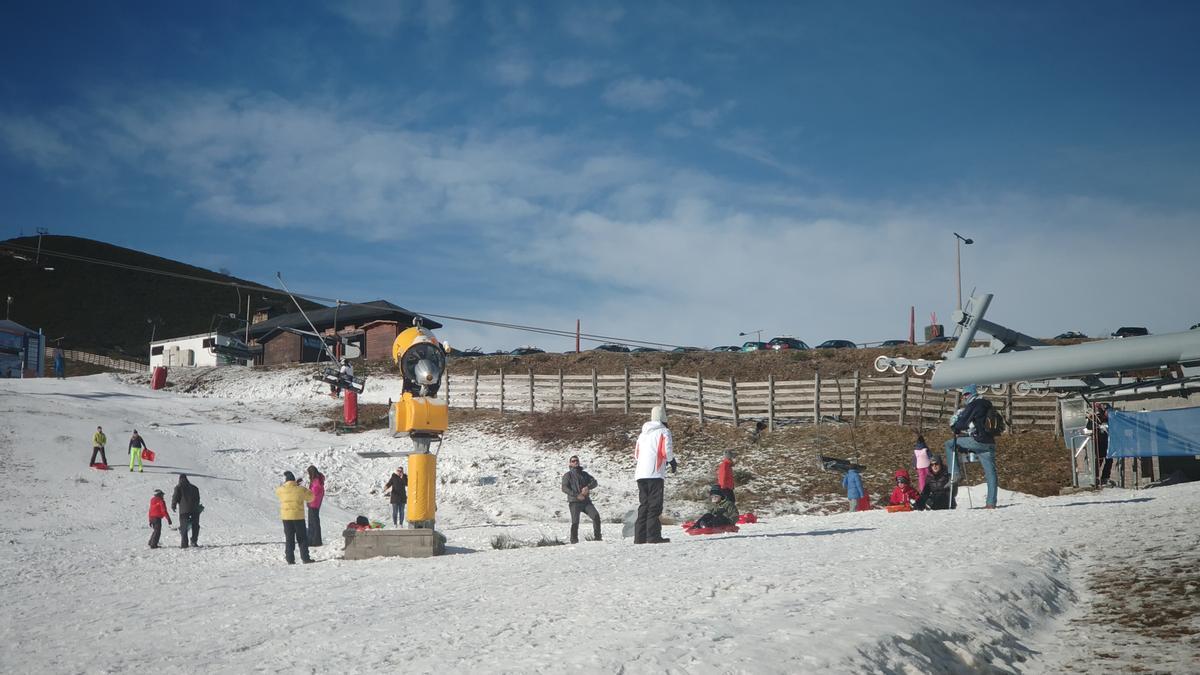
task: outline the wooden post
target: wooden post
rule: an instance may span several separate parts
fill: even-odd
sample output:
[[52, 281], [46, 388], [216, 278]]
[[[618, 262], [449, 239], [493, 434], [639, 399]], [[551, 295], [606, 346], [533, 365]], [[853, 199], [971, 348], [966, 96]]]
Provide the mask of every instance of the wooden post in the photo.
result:
[[528, 368], [529, 386], [529, 409], [532, 414], [535, 410], [534, 380], [534, 376], [532, 372], [532, 368]]
[[854, 422], [856, 425], [860, 417], [861, 405], [861, 382], [860, 373], [857, 369], [853, 374], [854, 375], [853, 402], [853, 414]]
[[775, 416], [774, 411], [775, 405], [775, 382], [773, 374], [769, 374], [768, 379], [768, 431], [773, 432], [775, 431]]
[[499, 370], [499, 384], [500, 382], [499, 390], [500, 394], [499, 398], [500, 402], [499, 404], [500, 412], [503, 415], [505, 411], [504, 404], [505, 384], [504, 371], [502, 366]]
[[736, 380], [734, 377], [730, 377], [731, 400], [731, 404], [733, 419], [733, 424], [735, 428], [739, 425], [739, 415], [737, 395]]
[[473, 378], [472, 403], [472, 409], [474, 410], [478, 408], [478, 399], [479, 377], [479, 369], [475, 367]]
[[704, 404], [703, 387], [703, 378], [701, 373], [697, 373], [697, 399], [700, 426], [705, 424]]
[[901, 378], [900, 404], [899, 417], [899, 424], [903, 426], [906, 422], [908, 390], [909, 374], [906, 369]]
[[598, 412], [598, 383], [597, 372], [594, 367], [592, 370], [592, 413], [594, 414]]
[[820, 425], [821, 410], [820, 406], [821, 386], [821, 379], [819, 371], [814, 374], [814, 388], [813, 392], [814, 396], [813, 409], [814, 425]]
[[565, 411], [565, 402], [564, 379], [563, 368], [558, 368], [558, 390], [559, 406], [560, 412]]
[[1054, 410], [1053, 431], [1055, 438], [1062, 438], [1061, 405], [1056, 402]]
[[1015, 424], [1013, 417], [1013, 391], [1014, 387], [1011, 382], [1006, 389], [1005, 412], [1005, 417], [1007, 422], [1010, 427], [1010, 431], [1014, 432], [1016, 431]]
[[624, 371], [624, 414], [630, 414], [631, 398], [630, 372], [628, 366], [625, 366]]
[[665, 412], [667, 404], [667, 395], [666, 378], [665, 367], [660, 367], [660, 404]]
[[450, 382], [450, 374], [448, 370], [443, 372], [444, 383], [443, 386], [443, 395], [448, 407], [450, 406], [451, 399]]

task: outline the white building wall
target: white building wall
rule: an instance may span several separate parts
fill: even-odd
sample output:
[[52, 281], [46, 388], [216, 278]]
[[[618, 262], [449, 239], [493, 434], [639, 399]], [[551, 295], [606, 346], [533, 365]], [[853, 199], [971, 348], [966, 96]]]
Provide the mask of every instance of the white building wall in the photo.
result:
[[[227, 360], [215, 354], [211, 349], [204, 346], [205, 340], [220, 340], [226, 343], [228, 340], [213, 333], [156, 341], [151, 343], [150, 368], [164, 366], [172, 368], [185, 367], [213, 367], [227, 365]], [[161, 353], [156, 354], [157, 347], [162, 347]]]

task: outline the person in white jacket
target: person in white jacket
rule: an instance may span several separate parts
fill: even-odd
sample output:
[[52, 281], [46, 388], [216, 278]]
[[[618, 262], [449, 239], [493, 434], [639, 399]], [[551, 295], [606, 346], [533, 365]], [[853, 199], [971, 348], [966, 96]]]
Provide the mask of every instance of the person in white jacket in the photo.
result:
[[661, 536], [660, 516], [663, 509], [665, 476], [669, 465], [672, 474], [676, 469], [672, 434], [666, 424], [666, 412], [662, 406], [655, 406], [651, 413], [651, 420], [644, 424], [635, 447], [636, 470], [635, 475], [639, 491], [639, 507], [634, 533], [634, 544], [670, 542]]

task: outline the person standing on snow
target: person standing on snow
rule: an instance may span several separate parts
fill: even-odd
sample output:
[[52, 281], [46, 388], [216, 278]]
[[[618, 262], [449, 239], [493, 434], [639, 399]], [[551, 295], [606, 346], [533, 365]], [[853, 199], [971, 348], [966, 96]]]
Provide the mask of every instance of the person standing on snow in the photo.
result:
[[734, 458], [734, 454], [732, 450], [726, 450], [721, 461], [718, 466], [717, 473], [717, 485], [722, 491], [723, 496], [736, 506], [736, 500], [734, 494], [734, 476], [733, 472]]
[[285, 536], [285, 559], [288, 564], [295, 564], [295, 547], [299, 546], [301, 559], [304, 564], [313, 562], [309, 555], [309, 551], [304, 518], [305, 503], [311, 502], [314, 496], [310, 490], [299, 485], [291, 471], [284, 471], [285, 483], [276, 489], [276, 495], [280, 504], [280, 516], [283, 523]]
[[918, 492], [923, 491], [928, 476], [930, 472], [930, 457], [929, 450], [923, 435], [918, 435], [914, 447], [914, 464], [918, 474]]
[[167, 518], [168, 524], [172, 524], [172, 522], [165, 503], [163, 491], [156, 489], [150, 501], [148, 517], [150, 526], [153, 531], [148, 543], [151, 549], [159, 548], [159, 543], [161, 532], [161, 523], [163, 518]]
[[315, 466], [311, 465], [306, 470], [309, 480], [309, 488], [313, 495], [313, 499], [307, 503], [307, 539], [309, 547], [318, 547], [323, 546], [319, 512], [325, 491], [324, 487], [325, 481], [324, 475], [319, 472]]
[[99, 454], [102, 464], [106, 466], [108, 464], [105, 452], [106, 437], [99, 425], [93, 437], [93, 451], [89, 465], [95, 465], [97, 454]]
[[866, 495], [860, 475], [854, 468], [849, 468], [843, 478], [842, 485], [847, 491], [847, 498], [850, 503], [850, 511], [853, 512], [869, 509], [869, 501], [867, 501], [866, 508], [863, 508], [863, 499]]
[[55, 377], [58, 379], [65, 379], [65, 357], [61, 342], [57, 342], [54, 352], [54, 367]]
[[188, 532], [190, 526], [191, 534], [191, 546], [198, 546], [198, 534], [200, 530], [199, 517], [203, 507], [200, 503], [200, 495], [198, 487], [190, 483], [185, 474], [179, 474], [179, 481], [174, 491], [171, 506], [173, 511], [178, 509], [180, 523], [179, 530], [181, 537], [181, 548], [189, 548]]
[[962, 389], [965, 403], [965, 407], [951, 419], [951, 429], [957, 435], [945, 443], [945, 453], [952, 463], [951, 480], [956, 482], [960, 476], [959, 464], [951, 453], [962, 452], [971, 452], [977, 456], [984, 472], [987, 485], [987, 495], [985, 509], [994, 509], [997, 501], [998, 483], [995, 460], [996, 448], [995, 438], [989, 431], [987, 425], [987, 417], [992, 408], [991, 402], [978, 394], [977, 385], [968, 385]]
[[663, 509], [665, 476], [668, 464], [671, 472], [675, 473], [677, 467], [673, 450], [673, 437], [666, 423], [667, 415], [663, 406], [655, 406], [651, 412], [651, 420], [644, 424], [635, 446], [636, 476], [639, 492], [639, 505], [634, 533], [634, 544], [666, 543], [670, 540], [662, 537], [660, 517]]
[[398, 527], [403, 524], [407, 495], [406, 491], [408, 480], [403, 468], [399, 466], [390, 477], [385, 487], [384, 494], [390, 496], [390, 502], [392, 509], [393, 525]]
[[562, 477], [561, 489], [568, 497], [568, 504], [571, 516], [570, 543], [574, 544], [578, 543], [578, 532], [581, 513], [585, 513], [592, 519], [594, 540], [602, 541], [600, 516], [591, 499], [590, 492], [597, 487], [598, 483], [590, 474], [583, 470], [578, 457], [573, 455], [569, 459], [569, 469]]
[[142, 457], [142, 451], [146, 445], [136, 429], [134, 429], [129, 444], [130, 462], [129, 469], [132, 473], [135, 461], [139, 472], [143, 472]]

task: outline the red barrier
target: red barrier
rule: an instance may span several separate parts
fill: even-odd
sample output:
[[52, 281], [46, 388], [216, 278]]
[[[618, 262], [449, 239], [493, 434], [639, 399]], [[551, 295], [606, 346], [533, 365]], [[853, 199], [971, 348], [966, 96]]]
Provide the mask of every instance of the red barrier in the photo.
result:
[[162, 366], [158, 366], [153, 369], [152, 373], [151, 388], [155, 390], [161, 389], [165, 386], [167, 379], [167, 368]]
[[350, 426], [356, 426], [358, 415], [357, 398], [357, 393], [351, 389], [344, 389], [344, 395], [343, 416], [345, 425]]

